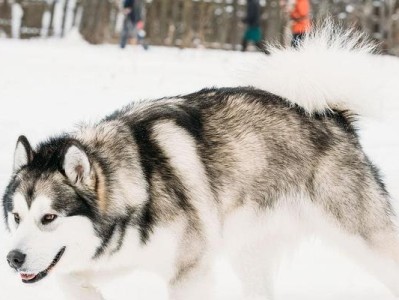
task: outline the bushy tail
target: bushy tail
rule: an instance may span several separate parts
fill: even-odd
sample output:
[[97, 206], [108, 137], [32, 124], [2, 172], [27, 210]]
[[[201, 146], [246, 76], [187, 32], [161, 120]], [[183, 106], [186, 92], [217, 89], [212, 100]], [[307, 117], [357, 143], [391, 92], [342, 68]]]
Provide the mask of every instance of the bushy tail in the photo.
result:
[[379, 112], [384, 103], [392, 101], [399, 101], [399, 58], [387, 57], [373, 54], [376, 46], [366, 40], [363, 35], [352, 30], [346, 31], [338, 29], [331, 23], [327, 23], [307, 36], [301, 46], [297, 49], [274, 46], [269, 47], [271, 55], [263, 57], [261, 63], [254, 67], [256, 72], [247, 77], [248, 84], [268, 91], [285, 98], [289, 101], [303, 107], [308, 113], [321, 112], [331, 109], [344, 109], [360, 115], [375, 115], [375, 112]]

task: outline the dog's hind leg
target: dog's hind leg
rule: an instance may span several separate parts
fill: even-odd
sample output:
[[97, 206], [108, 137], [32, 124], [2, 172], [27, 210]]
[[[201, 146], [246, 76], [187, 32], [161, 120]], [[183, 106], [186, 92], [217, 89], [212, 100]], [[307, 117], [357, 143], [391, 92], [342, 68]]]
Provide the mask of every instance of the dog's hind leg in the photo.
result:
[[281, 261], [285, 256], [290, 256], [291, 252], [301, 242], [301, 230], [297, 225], [298, 219], [291, 212], [296, 210], [289, 206], [285, 205], [286, 202], [281, 201], [281, 205], [269, 209], [263, 208], [259, 208], [254, 202], [238, 209], [229, 216], [225, 223], [224, 230], [224, 236], [225, 250], [232, 266], [242, 285], [242, 299], [249, 300], [270, 300], [274, 299], [274, 281], [279, 269]]
[[238, 252], [236, 256], [231, 257], [231, 261], [233, 268], [241, 282], [242, 286], [242, 299], [251, 300], [270, 300], [274, 299], [274, 281], [275, 261], [281, 256], [277, 253], [272, 253], [269, 251], [265, 251], [264, 243], [269, 244], [273, 242], [272, 239], [268, 240], [259, 241], [259, 243], [253, 243], [248, 245], [239, 252]]
[[377, 231], [369, 235], [365, 236], [358, 234], [353, 234], [341, 229], [335, 228], [336, 230], [329, 230], [329, 232], [322, 232], [327, 241], [332, 242], [342, 250], [354, 261], [385, 285], [395, 295], [399, 298], [399, 244], [398, 233], [388, 228], [385, 230]]
[[[390, 198], [378, 176], [377, 171], [364, 156], [360, 161], [353, 158], [343, 163], [336, 163], [330, 159], [328, 164], [324, 162], [315, 174], [313, 181], [312, 201], [315, 205], [317, 212], [304, 218], [313, 222], [312, 228], [317, 230], [324, 237], [331, 240], [341, 247], [356, 261], [374, 275], [392, 291], [395, 295], [399, 297], [399, 234], [396, 222], [396, 218]], [[311, 212], [313, 208], [310, 208], [307, 212]], [[329, 226], [321, 226], [324, 224]]]

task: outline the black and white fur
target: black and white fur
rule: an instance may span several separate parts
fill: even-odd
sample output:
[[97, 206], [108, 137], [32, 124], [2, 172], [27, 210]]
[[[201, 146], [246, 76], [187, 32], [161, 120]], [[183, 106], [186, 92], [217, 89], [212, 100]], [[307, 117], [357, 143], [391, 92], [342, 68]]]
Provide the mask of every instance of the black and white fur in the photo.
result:
[[[95, 125], [84, 126], [75, 132], [48, 139], [33, 149], [25, 137], [20, 137], [16, 146], [13, 175], [3, 198], [4, 216], [14, 242], [12, 248], [25, 255], [23, 265], [10, 264], [29, 282], [39, 280], [35, 275], [53, 273], [59, 277], [69, 299], [103, 299], [93, 280], [100, 274], [111, 276], [136, 269], [143, 269], [158, 274], [170, 285], [170, 299], [213, 299], [211, 266], [216, 253], [223, 249], [243, 283], [245, 299], [273, 299], [273, 274], [282, 255], [293, 248], [300, 238], [316, 233], [334, 241], [390, 288], [395, 294], [399, 295], [399, 242], [395, 216], [389, 195], [375, 167], [362, 150], [353, 121], [363, 101], [370, 105], [383, 97], [397, 97], [393, 90], [394, 84], [385, 74], [389, 66], [381, 66], [381, 60], [369, 53], [371, 49], [349, 34], [331, 35], [329, 29], [309, 37], [298, 50], [273, 48], [249, 83], [257, 87], [206, 89], [188, 95], [136, 103], [112, 114]], [[44, 215], [55, 215], [55, 219], [48, 223], [43, 221]]]

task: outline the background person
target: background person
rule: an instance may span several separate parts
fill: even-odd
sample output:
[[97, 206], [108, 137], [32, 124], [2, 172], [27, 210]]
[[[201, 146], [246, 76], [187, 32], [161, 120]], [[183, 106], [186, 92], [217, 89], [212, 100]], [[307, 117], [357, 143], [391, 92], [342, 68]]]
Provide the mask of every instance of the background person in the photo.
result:
[[121, 31], [120, 48], [124, 49], [128, 41], [131, 37], [133, 32], [135, 34], [138, 42], [140, 44], [146, 49], [148, 48], [144, 41], [145, 33], [144, 29], [143, 12], [144, 9], [142, 0], [124, 0], [123, 8], [123, 12], [125, 16], [122, 32]]
[[253, 42], [257, 48], [262, 49], [262, 34], [260, 26], [260, 7], [259, 0], [247, 0], [247, 14], [243, 21], [247, 26], [243, 39], [242, 44], [242, 51], [246, 51], [249, 41]]
[[290, 12], [290, 18], [292, 22], [291, 28], [293, 37], [292, 38], [292, 46], [297, 48], [305, 36], [307, 32], [311, 29], [310, 14], [310, 5], [309, 0], [296, 0], [292, 7], [292, 9]]

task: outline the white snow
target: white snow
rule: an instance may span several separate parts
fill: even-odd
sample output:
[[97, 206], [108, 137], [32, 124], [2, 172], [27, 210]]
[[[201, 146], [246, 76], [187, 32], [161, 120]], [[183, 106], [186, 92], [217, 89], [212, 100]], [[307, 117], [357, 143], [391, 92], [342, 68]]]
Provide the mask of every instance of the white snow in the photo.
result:
[[[74, 125], [82, 121], [93, 121], [134, 100], [186, 93], [210, 86], [239, 85], [237, 70], [245, 69], [245, 65], [253, 65], [261, 54], [203, 50], [183, 50], [153, 47], [147, 52], [138, 47], [129, 47], [123, 51], [114, 46], [90, 46], [82, 41], [75, 35], [65, 40], [36, 40], [30, 41], [0, 40], [0, 135], [2, 140], [0, 144], [0, 189], [2, 194], [11, 173], [14, 147], [18, 136], [24, 133], [34, 145], [50, 135], [72, 129]], [[388, 300], [394, 298], [386, 288], [338, 252], [315, 240], [306, 244], [299, 250], [292, 262], [284, 264], [278, 277], [276, 299], [287, 300], [339, 299], [344, 300]], [[398, 118], [399, 114], [399, 103], [392, 103], [386, 108], [390, 112], [388, 117], [382, 121], [365, 121], [361, 135], [366, 151], [382, 170], [390, 191], [396, 200], [399, 195], [399, 161], [396, 156], [399, 152]], [[0, 230], [0, 298], [9, 300], [32, 299], [60, 299], [59, 291], [51, 278], [33, 286], [24, 286], [6, 264], [4, 241], [5, 234]], [[138, 273], [131, 276], [118, 279], [106, 288], [105, 299], [165, 299], [165, 287], [149, 274]], [[238, 286], [228, 267], [221, 261], [217, 268], [220, 293], [232, 300], [238, 292]]]

